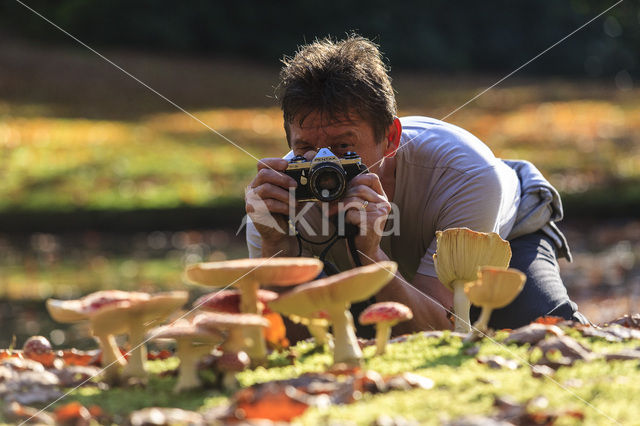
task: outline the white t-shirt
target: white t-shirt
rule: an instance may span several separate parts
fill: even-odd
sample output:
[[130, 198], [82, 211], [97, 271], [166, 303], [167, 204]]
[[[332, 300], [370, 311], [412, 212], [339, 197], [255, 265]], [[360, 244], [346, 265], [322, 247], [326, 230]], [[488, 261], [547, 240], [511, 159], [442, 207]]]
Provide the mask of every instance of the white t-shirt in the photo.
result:
[[[396, 163], [396, 179], [393, 203], [397, 206], [398, 216], [390, 216], [385, 229], [398, 231], [393, 234], [382, 237], [381, 247], [391, 260], [398, 262], [400, 273], [410, 282], [417, 273], [437, 278], [432, 257], [436, 249], [435, 231], [456, 227], [467, 227], [475, 231], [499, 233], [505, 239], [513, 227], [520, 200], [520, 183], [514, 170], [495, 157], [489, 148], [473, 135], [461, 128], [432, 118], [415, 116], [402, 118], [402, 133]], [[334, 263], [340, 271], [352, 268], [345, 239], [336, 242], [325, 258]], [[261, 257], [261, 238], [254, 225], [249, 221], [247, 225], [247, 243], [251, 257]], [[319, 234], [322, 213], [318, 203], [303, 217]], [[303, 243], [303, 254], [319, 256], [325, 246]], [[309, 236], [302, 227], [298, 227], [299, 232], [306, 238], [316, 242], [327, 240], [326, 236]], [[328, 235], [334, 230], [332, 226]]]

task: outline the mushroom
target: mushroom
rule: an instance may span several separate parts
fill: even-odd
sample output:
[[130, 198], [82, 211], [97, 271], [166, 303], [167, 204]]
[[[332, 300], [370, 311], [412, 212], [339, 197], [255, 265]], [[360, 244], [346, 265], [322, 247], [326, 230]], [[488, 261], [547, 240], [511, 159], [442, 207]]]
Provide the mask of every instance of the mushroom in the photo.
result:
[[477, 273], [477, 280], [465, 284], [464, 290], [471, 303], [482, 308], [480, 316], [474, 325], [475, 329], [480, 332], [486, 332], [488, 328], [488, 323], [492, 310], [506, 306], [514, 300], [521, 291], [526, 280], [526, 276], [517, 269], [509, 268], [501, 268], [485, 266], [479, 269]]
[[327, 331], [330, 324], [328, 313], [325, 311], [318, 311], [305, 317], [298, 315], [288, 315], [289, 319], [293, 322], [302, 324], [306, 326], [312, 338], [313, 338], [317, 346], [324, 346], [326, 343], [330, 349], [333, 349], [333, 340], [331, 334]]
[[93, 330], [108, 328], [119, 322], [121, 328], [129, 334], [129, 343], [131, 348], [129, 354], [129, 363], [124, 367], [123, 374], [124, 378], [134, 377], [144, 379], [147, 375], [144, 364], [147, 358], [145, 342], [145, 333], [158, 322], [166, 320], [171, 314], [185, 304], [188, 298], [188, 293], [184, 291], [173, 291], [152, 295], [149, 299], [127, 304], [114, 305], [112, 309], [97, 313], [92, 319], [92, 326]]
[[[262, 316], [269, 320], [270, 326], [262, 330], [264, 338], [270, 347], [277, 348], [288, 344], [286, 337], [286, 331], [282, 317], [277, 313], [270, 310], [265, 304], [270, 301], [278, 297], [277, 293], [269, 290], [259, 289], [257, 293], [258, 300], [262, 310]], [[204, 295], [199, 298], [193, 303], [194, 309], [199, 309], [212, 312], [236, 313], [240, 313], [240, 290], [221, 290], [213, 293]]]
[[[189, 280], [198, 284], [216, 287], [224, 287], [233, 286], [239, 288], [241, 295], [240, 312], [250, 314], [262, 314], [262, 309], [257, 296], [258, 290], [261, 285], [290, 286], [308, 281], [316, 277], [323, 268], [323, 264], [320, 260], [312, 258], [258, 258], [256, 259], [241, 259], [228, 261], [200, 263], [187, 267], [186, 276]], [[254, 364], [260, 364], [266, 362], [266, 345], [260, 329], [253, 327], [247, 336], [254, 344], [246, 349]]]
[[391, 333], [391, 328], [399, 322], [409, 320], [413, 318], [413, 314], [410, 308], [403, 304], [396, 302], [380, 302], [368, 306], [360, 315], [358, 319], [361, 325], [367, 325], [376, 324], [376, 355], [383, 355], [385, 352], [386, 345]]
[[23, 346], [23, 354], [25, 357], [39, 362], [44, 366], [48, 368], [53, 366], [56, 355], [51, 346], [50, 342], [43, 336], [30, 336], [25, 342]]
[[345, 363], [351, 365], [359, 365], [362, 358], [362, 352], [357, 342], [352, 316], [349, 310], [351, 303], [365, 300], [375, 294], [393, 278], [397, 269], [397, 263], [389, 261], [379, 263], [357, 268], [301, 285], [283, 294], [277, 299], [267, 304], [274, 310], [286, 315], [298, 315], [304, 317], [320, 310], [326, 310], [332, 323], [334, 336], [334, 363]]
[[[221, 290], [216, 292], [204, 295], [194, 301], [193, 304], [194, 308], [214, 312], [237, 313], [241, 313], [240, 307], [241, 297], [239, 290]], [[262, 313], [266, 313], [270, 312], [266, 306], [266, 303], [277, 298], [278, 294], [272, 291], [263, 289], [257, 290], [257, 299], [262, 308]]]
[[224, 352], [217, 360], [216, 367], [223, 374], [222, 383], [223, 388], [231, 391], [237, 389], [237, 381], [235, 375], [238, 372], [244, 371], [250, 364], [250, 359], [246, 352], [242, 351], [238, 352]]
[[[188, 293], [183, 291], [161, 293], [153, 296], [147, 293], [112, 290], [94, 292], [82, 299], [65, 301], [51, 299], [47, 300], [47, 307], [51, 316], [56, 320], [62, 322], [75, 322], [88, 319], [92, 332], [100, 342], [103, 354], [102, 362], [107, 380], [113, 382], [117, 380], [119, 367], [126, 366], [123, 372], [125, 377], [145, 377], [144, 362], [146, 358], [146, 348], [144, 344], [144, 335], [147, 329], [151, 327], [155, 321], [166, 319], [170, 314], [184, 304], [188, 297]], [[128, 365], [122, 356], [115, 340], [115, 335], [129, 333], [131, 346], [130, 361]]]
[[204, 328], [224, 331], [228, 333], [226, 338], [220, 348], [225, 352], [241, 352], [248, 346], [246, 340], [247, 333], [247, 329], [256, 329], [260, 332], [260, 327], [269, 327], [269, 321], [261, 316], [256, 314], [237, 314], [215, 313], [203, 313], [196, 316], [193, 321], [196, 326]]
[[180, 360], [179, 372], [176, 384], [173, 389], [174, 393], [178, 393], [182, 391], [200, 387], [201, 382], [198, 376], [198, 372], [197, 368], [198, 362], [202, 356], [206, 355], [212, 350], [214, 346], [224, 341], [224, 337], [217, 329], [198, 327], [190, 321], [185, 319], [180, 319], [171, 324], [158, 327], [152, 330], [148, 334], [148, 338], [156, 340], [172, 339], [176, 341], [176, 350], [175, 354]]
[[467, 228], [451, 228], [444, 231], [436, 231], [437, 251], [433, 256], [436, 272], [440, 282], [453, 291], [455, 324], [455, 332], [470, 332], [470, 321], [469, 317], [470, 303], [464, 291], [464, 283], [476, 280], [478, 268], [484, 266], [494, 266], [506, 268], [509, 264], [511, 253], [510, 245], [496, 233], [475, 232]]
[[97, 314], [105, 313], [107, 319], [115, 306], [122, 305], [130, 306], [132, 302], [150, 299], [150, 294], [138, 292], [128, 292], [117, 290], [105, 290], [96, 292], [76, 300], [66, 300], [48, 299], [46, 303], [47, 310], [54, 320], [64, 323], [71, 323], [86, 320], [90, 321], [92, 332], [99, 342], [102, 350], [102, 366], [105, 370], [106, 381], [117, 381], [120, 367], [126, 365], [126, 361], [120, 352], [115, 340], [115, 335], [127, 332], [126, 328], [119, 322], [112, 323], [108, 320], [96, 328], [94, 322]]

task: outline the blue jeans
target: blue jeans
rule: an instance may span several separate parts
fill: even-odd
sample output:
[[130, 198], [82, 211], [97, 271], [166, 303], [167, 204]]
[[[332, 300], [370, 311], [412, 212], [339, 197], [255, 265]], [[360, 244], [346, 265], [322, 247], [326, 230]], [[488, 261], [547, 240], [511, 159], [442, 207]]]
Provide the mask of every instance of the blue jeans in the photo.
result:
[[[510, 328], [514, 329], [527, 324], [541, 316], [555, 316], [584, 323], [589, 323], [587, 319], [577, 311], [577, 305], [570, 299], [560, 276], [555, 245], [543, 232], [539, 231], [534, 233], [525, 235], [510, 241], [512, 253], [510, 267], [522, 271], [527, 277], [523, 290], [512, 303], [503, 308], [494, 310], [491, 315], [489, 326], [494, 329]], [[473, 323], [479, 315], [481, 309], [472, 305], [470, 317]]]

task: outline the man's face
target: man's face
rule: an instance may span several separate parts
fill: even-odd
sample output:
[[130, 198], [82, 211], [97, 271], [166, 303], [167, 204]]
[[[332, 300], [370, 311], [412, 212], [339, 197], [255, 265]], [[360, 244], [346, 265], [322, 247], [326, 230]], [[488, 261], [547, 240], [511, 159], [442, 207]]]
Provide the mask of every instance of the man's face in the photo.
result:
[[339, 158], [344, 156], [348, 151], [355, 151], [372, 173], [376, 173], [379, 167], [379, 162], [383, 157], [385, 144], [375, 140], [373, 127], [355, 114], [349, 119], [330, 121], [322, 118], [320, 113], [315, 112], [308, 115], [300, 126], [299, 120], [295, 119], [289, 125], [289, 139], [290, 145], [295, 155], [304, 155], [310, 152], [316, 152], [321, 148], [328, 148]]

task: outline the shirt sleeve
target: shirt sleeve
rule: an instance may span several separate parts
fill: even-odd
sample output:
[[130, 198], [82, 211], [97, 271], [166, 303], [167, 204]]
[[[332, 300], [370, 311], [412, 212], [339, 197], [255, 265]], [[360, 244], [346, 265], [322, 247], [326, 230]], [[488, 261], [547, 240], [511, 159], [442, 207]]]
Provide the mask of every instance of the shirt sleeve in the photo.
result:
[[[439, 186], [441, 188], [436, 196], [435, 201], [442, 205], [436, 218], [434, 229], [439, 230], [445, 230], [450, 228], [465, 227], [478, 232], [499, 232], [499, 222], [504, 194], [503, 182], [495, 167], [490, 167], [470, 175], [452, 170], [447, 172], [445, 177]], [[436, 251], [436, 240], [435, 235], [428, 236], [424, 235], [428, 248], [419, 265], [417, 273], [428, 276], [437, 277], [433, 260], [433, 255]]]
[[250, 258], [257, 258], [262, 257], [262, 253], [261, 244], [262, 243], [261, 236], [257, 230], [255, 226], [247, 214], [246, 216], [247, 220], [246, 225], [246, 238], [247, 246]]

